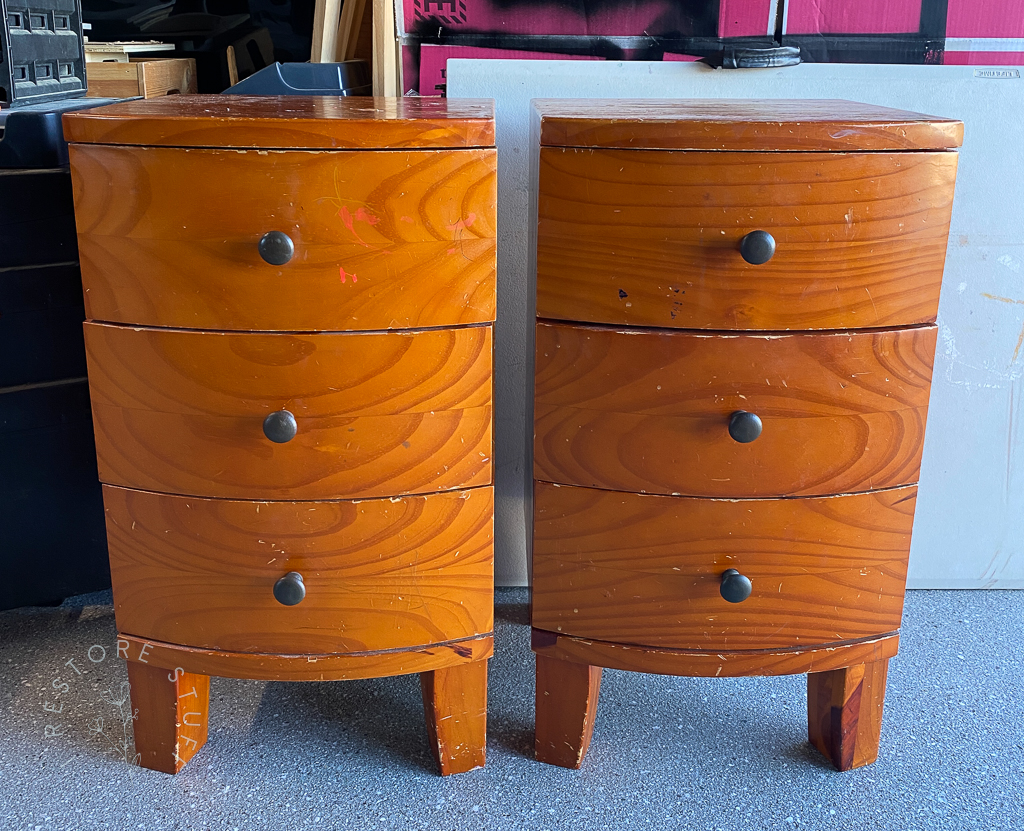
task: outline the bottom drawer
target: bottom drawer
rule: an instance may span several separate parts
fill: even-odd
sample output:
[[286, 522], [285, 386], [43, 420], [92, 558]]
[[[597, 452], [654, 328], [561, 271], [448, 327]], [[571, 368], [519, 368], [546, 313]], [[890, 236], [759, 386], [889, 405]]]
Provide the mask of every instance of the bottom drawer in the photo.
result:
[[[321, 502], [259, 502], [183, 497], [105, 486], [104, 497], [117, 626], [123, 634], [181, 645], [230, 651], [287, 654], [360, 652], [414, 647], [490, 633], [493, 619], [493, 495], [490, 487], [402, 498]], [[289, 572], [301, 573], [306, 596], [296, 605], [284, 606], [274, 598], [274, 584]]]
[[[778, 499], [724, 500], [657, 496], [535, 483], [532, 615], [535, 628], [591, 639], [658, 647], [728, 650], [784, 648], [857, 639], [894, 631], [900, 626], [917, 486], [843, 496]], [[739, 603], [726, 602], [720, 592], [721, 574], [733, 567], [752, 582], [751, 596]]]

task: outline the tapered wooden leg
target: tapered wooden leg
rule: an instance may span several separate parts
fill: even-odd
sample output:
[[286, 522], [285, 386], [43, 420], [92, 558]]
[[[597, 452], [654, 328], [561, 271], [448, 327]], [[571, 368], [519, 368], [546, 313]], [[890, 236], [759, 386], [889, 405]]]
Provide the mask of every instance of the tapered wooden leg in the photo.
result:
[[808, 733], [810, 741], [838, 770], [843, 771], [870, 764], [876, 760], [878, 753], [887, 676], [888, 659], [833, 671], [808, 674]]
[[487, 660], [471, 662], [420, 674], [426, 724], [432, 751], [442, 775], [461, 773], [482, 767], [485, 763], [486, 749], [487, 684]]
[[537, 760], [562, 767], [578, 769], [589, 747], [593, 732], [603, 668], [536, 655], [536, 686], [535, 751]]
[[150, 666], [145, 663], [128, 660], [128, 673], [132, 706], [137, 715], [134, 724], [134, 736], [136, 752], [140, 757], [139, 763], [142, 767], [173, 774], [178, 772], [206, 742], [208, 733], [209, 691], [209, 676]]

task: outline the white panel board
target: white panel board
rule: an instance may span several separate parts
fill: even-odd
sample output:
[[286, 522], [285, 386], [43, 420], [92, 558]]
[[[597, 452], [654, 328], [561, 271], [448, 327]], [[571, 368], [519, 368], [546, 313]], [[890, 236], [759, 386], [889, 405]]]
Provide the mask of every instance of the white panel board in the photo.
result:
[[448, 68], [448, 95], [497, 99], [499, 166], [499, 314], [496, 370], [497, 578], [500, 585], [524, 584], [527, 578], [524, 497], [529, 484], [526, 445], [529, 384], [527, 356], [532, 347], [533, 286], [529, 284], [529, 100], [542, 97], [763, 98], [843, 98], [962, 119], [965, 129], [939, 317], [940, 333], [912, 550], [909, 586], [920, 588], [1024, 588], [1024, 288], [1024, 80], [972, 67], [809, 64], [782, 69], [712, 70], [701, 64], [671, 63], [452, 60]]

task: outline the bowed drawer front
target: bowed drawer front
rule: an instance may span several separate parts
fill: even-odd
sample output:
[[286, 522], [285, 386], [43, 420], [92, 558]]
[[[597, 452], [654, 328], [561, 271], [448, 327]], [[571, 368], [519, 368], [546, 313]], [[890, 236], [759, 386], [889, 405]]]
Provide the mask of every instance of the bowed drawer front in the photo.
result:
[[887, 661], [896, 653], [936, 342], [936, 320], [962, 126], [960, 122], [841, 101], [535, 101], [537, 200], [532, 623], [537, 664], [537, 756], [554, 764], [578, 768], [590, 742], [602, 667], [702, 676], [807, 673], [810, 740], [841, 769], [870, 763], [877, 754]]
[[420, 673], [431, 746], [443, 774], [467, 770], [484, 764], [487, 660], [491, 653], [493, 620], [492, 361], [495, 273], [496, 162], [491, 102], [298, 97], [196, 97], [122, 103], [67, 118], [87, 314], [85, 333], [99, 471], [104, 491], [116, 614], [139, 718], [134, 735], [143, 766], [175, 773], [201, 746], [206, 731], [176, 717], [172, 703], [189, 690], [205, 691], [210, 674], [280, 680], [324, 680]]

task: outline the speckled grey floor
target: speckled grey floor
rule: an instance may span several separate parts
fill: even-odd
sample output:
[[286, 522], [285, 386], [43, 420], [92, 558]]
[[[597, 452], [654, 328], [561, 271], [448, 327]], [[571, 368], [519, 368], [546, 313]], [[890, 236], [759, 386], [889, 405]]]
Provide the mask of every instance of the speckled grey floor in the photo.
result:
[[593, 743], [582, 771], [565, 771], [532, 761], [533, 677], [524, 590], [498, 591], [496, 654], [490, 669], [489, 762], [484, 770], [445, 779], [435, 776], [426, 743], [416, 677], [340, 683], [283, 684], [219, 679], [212, 681], [210, 742], [177, 778], [129, 766], [115, 754], [124, 730], [114, 701], [127, 672], [112, 654], [114, 623], [107, 595], [79, 598], [59, 608], [0, 612], [0, 830], [223, 829], [290, 831], [301, 828], [466, 830], [491, 829], [895, 829], [1024, 829], [1024, 683], [1019, 648], [1024, 592], [912, 592], [908, 594], [901, 653], [892, 661], [880, 760], [873, 767], [835, 774], [806, 743], [804, 678], [696, 680], [606, 671]]

